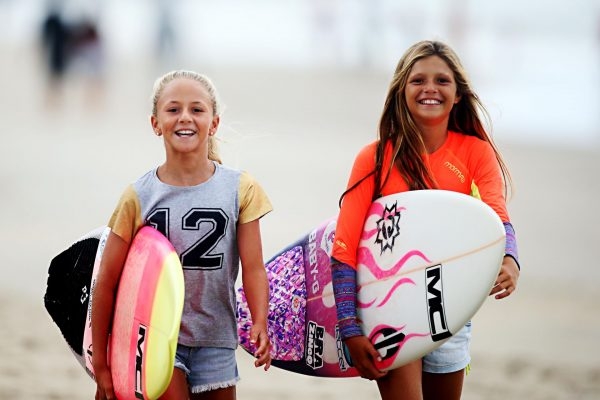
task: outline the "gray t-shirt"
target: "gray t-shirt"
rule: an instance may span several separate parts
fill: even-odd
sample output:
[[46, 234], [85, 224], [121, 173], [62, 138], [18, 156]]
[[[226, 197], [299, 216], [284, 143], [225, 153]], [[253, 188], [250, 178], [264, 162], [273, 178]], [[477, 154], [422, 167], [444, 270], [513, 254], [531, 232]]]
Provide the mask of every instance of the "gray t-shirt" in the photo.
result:
[[200, 185], [183, 187], [167, 185], [159, 180], [156, 169], [149, 171], [126, 189], [108, 224], [114, 232], [129, 243], [139, 228], [144, 225], [151, 225], [163, 233], [172, 243], [180, 258], [184, 270], [185, 286], [185, 299], [178, 343], [193, 347], [222, 347], [235, 349], [238, 343], [236, 319], [235, 283], [239, 270], [239, 256], [237, 242], [237, 225], [258, 219], [273, 209], [264, 191], [250, 175], [215, 163], [216, 167], [214, 175]]

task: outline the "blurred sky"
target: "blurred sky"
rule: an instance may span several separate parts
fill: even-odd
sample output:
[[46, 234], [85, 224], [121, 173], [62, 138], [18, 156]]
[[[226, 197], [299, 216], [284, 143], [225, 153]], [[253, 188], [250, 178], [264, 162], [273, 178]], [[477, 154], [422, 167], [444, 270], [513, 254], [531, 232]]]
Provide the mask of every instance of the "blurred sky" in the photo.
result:
[[[303, 69], [366, 69], [390, 76], [401, 53], [415, 41], [428, 38], [444, 40], [457, 50], [470, 74], [476, 89], [491, 113], [495, 131], [501, 131], [517, 141], [552, 143], [582, 147], [600, 147], [600, 0], [431, 0], [419, 2], [412, 0], [124, 0], [65, 0], [65, 18], [75, 20], [88, 16], [97, 20], [107, 60], [153, 56], [162, 57], [163, 64], [175, 67], [193, 62], [212, 67], [253, 67]], [[0, 0], [0, 41], [5, 46], [32, 46], [38, 41], [40, 25], [47, 9], [48, 0]]]

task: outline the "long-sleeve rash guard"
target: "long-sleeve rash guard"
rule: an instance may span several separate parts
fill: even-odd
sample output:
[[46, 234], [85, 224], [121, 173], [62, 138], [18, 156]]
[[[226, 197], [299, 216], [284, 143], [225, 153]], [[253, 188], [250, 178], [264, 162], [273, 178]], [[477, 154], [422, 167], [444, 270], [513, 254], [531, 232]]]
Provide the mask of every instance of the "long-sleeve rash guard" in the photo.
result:
[[[434, 152], [423, 157], [439, 189], [449, 190], [471, 195], [482, 200], [492, 208], [504, 223], [510, 222], [506, 207], [504, 191], [504, 179], [493, 149], [490, 144], [476, 137], [449, 131], [447, 138], [442, 146]], [[374, 191], [374, 177], [372, 174], [344, 196], [338, 219], [332, 256], [336, 260], [356, 268], [356, 253], [367, 212], [372, 202]], [[373, 142], [362, 149], [356, 157], [348, 183], [349, 188], [374, 170], [377, 142]], [[393, 167], [380, 192], [383, 196], [410, 190], [397, 168]], [[383, 162], [382, 181], [391, 167], [392, 146], [390, 143], [385, 149]]]

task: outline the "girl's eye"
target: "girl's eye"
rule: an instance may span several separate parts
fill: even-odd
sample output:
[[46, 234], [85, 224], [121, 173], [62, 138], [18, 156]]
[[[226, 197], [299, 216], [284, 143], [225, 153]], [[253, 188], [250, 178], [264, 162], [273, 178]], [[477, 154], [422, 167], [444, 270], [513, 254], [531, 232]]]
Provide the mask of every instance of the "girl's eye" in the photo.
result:
[[172, 113], [177, 112], [177, 108], [168, 108], [167, 111], [168, 113]]
[[423, 79], [419, 78], [415, 78], [410, 81], [413, 84], [421, 84], [423, 81]]

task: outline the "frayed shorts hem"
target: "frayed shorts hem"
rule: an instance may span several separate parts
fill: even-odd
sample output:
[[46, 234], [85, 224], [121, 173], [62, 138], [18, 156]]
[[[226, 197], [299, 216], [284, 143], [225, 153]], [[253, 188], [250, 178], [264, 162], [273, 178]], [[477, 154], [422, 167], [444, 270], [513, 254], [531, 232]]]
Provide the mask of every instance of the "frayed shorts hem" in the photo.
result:
[[456, 372], [468, 368], [471, 361], [469, 351], [469, 347], [471, 339], [471, 332], [472, 328], [470, 320], [459, 332], [439, 347], [423, 357], [423, 361], [422, 368], [424, 372], [442, 374]]
[[470, 365], [471, 360], [469, 356], [468, 358], [450, 365], [438, 366], [440, 365], [434, 366], [423, 364], [423, 372], [437, 374], [451, 373], [467, 369]]
[[197, 394], [219, 389], [223, 389], [235, 386], [240, 379], [239, 377], [234, 379], [227, 381], [217, 383], [201, 385], [190, 387], [190, 392]]
[[185, 374], [188, 386], [191, 392], [198, 393], [235, 386], [240, 378], [238, 372], [234, 349], [224, 348], [198, 347], [190, 347], [178, 344], [176, 354], [174, 367], [182, 370]]

